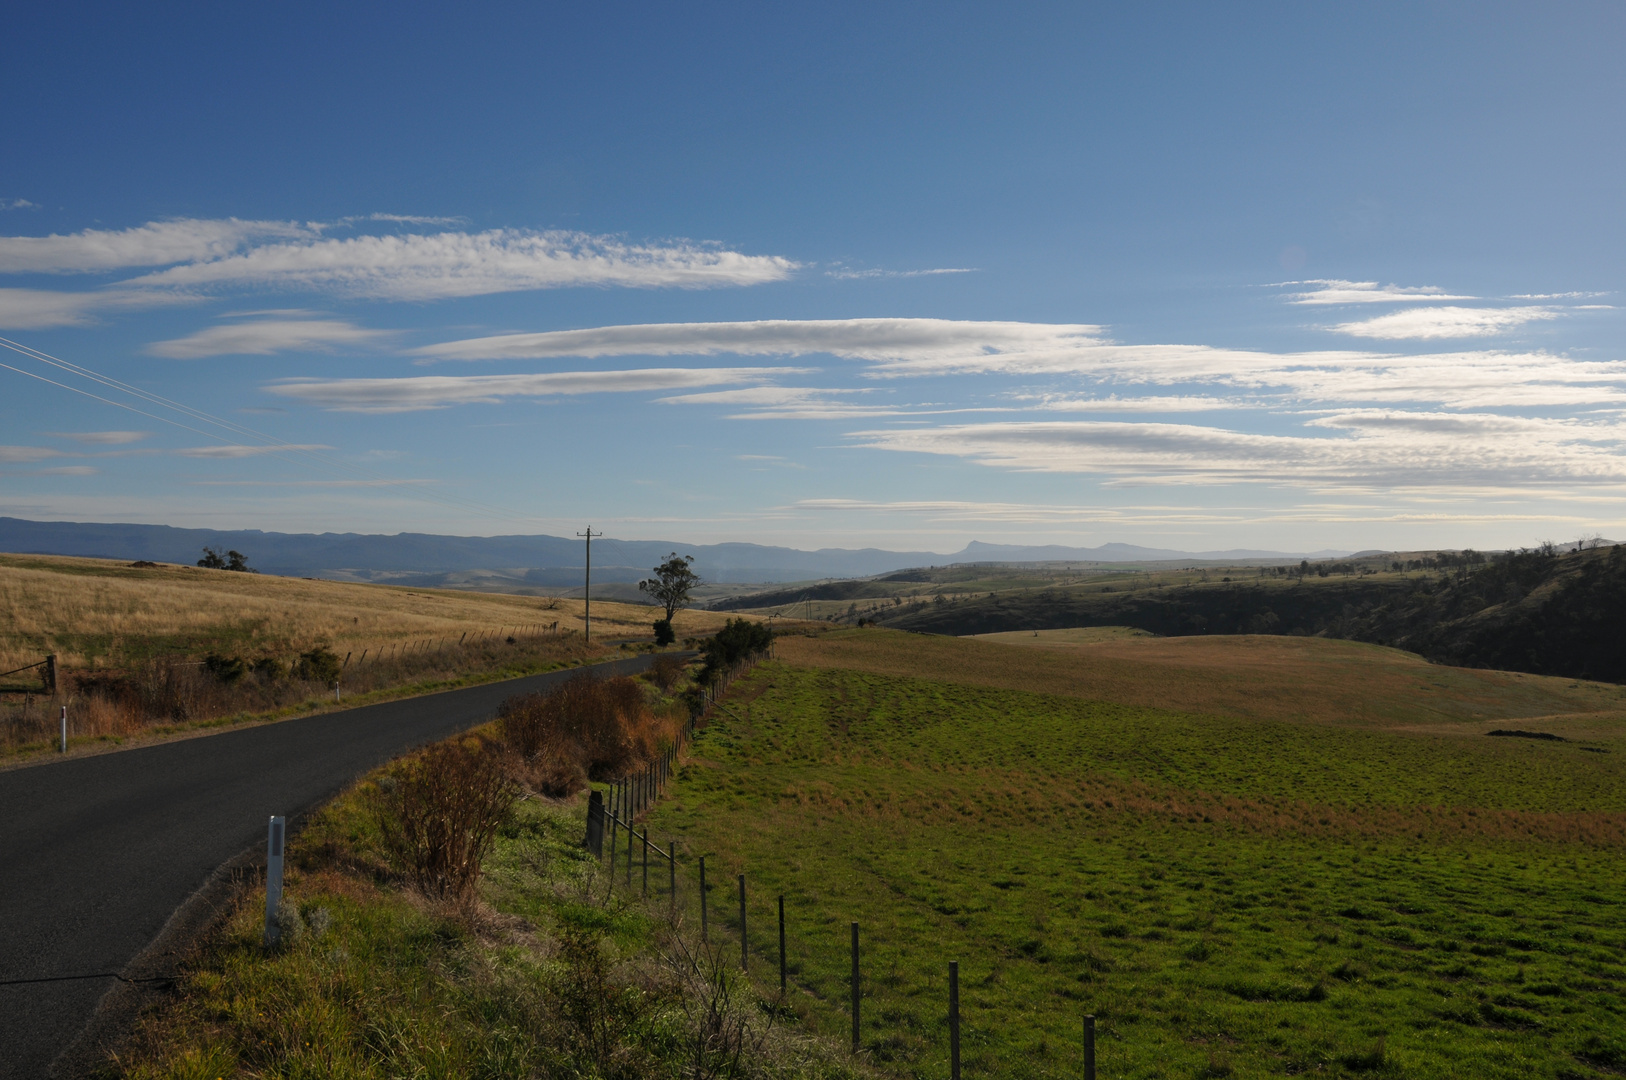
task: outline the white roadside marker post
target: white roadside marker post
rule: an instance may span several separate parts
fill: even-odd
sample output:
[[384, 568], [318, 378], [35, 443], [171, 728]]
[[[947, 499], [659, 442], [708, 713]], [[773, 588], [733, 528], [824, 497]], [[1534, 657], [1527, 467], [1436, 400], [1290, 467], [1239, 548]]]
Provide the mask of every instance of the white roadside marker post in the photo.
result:
[[68, 730], [67, 705], [61, 706], [60, 723], [61, 736], [60, 751], [65, 754], [67, 750], [68, 740]]
[[264, 941], [266, 948], [276, 947], [280, 938], [280, 930], [277, 919], [282, 889], [284, 840], [285, 836], [285, 817], [273, 816], [269, 818], [266, 882], [266, 907]]

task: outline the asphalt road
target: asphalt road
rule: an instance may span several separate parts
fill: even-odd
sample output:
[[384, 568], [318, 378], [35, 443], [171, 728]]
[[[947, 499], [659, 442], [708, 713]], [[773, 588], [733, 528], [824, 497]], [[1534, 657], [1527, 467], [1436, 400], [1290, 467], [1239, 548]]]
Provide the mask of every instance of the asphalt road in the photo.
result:
[[[44, 1078], [51, 1064], [87, 1024], [115, 979], [158, 935], [168, 919], [222, 865], [263, 839], [270, 814], [296, 815], [323, 803], [360, 775], [410, 749], [483, 723], [511, 695], [539, 690], [577, 674], [569, 670], [119, 752], [0, 772], [0, 1078]], [[595, 668], [617, 675], [642, 670], [651, 658], [642, 655]]]

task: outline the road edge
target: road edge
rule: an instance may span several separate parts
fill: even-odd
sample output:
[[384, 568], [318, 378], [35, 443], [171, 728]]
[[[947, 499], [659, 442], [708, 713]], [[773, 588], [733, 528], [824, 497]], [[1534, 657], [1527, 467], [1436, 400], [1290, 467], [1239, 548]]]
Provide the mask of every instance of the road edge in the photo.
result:
[[[225, 920], [247, 891], [262, 882], [265, 869], [265, 840], [260, 840], [215, 868], [201, 886], [174, 910], [154, 939], [125, 966], [118, 981], [100, 998], [84, 1028], [50, 1064], [46, 1075], [54, 1080], [69, 1080], [114, 1074], [119, 1052], [126, 1046], [141, 1015], [171, 991], [185, 964]], [[654, 654], [636, 654], [560, 670], [590, 671], [602, 665], [623, 665], [641, 660], [640, 668], [650, 666]], [[311, 805], [289, 814], [288, 835], [296, 835], [310, 814], [333, 799], [335, 791]], [[699, 654], [690, 650], [675, 654], [687, 659]], [[537, 677], [531, 674], [502, 682]]]

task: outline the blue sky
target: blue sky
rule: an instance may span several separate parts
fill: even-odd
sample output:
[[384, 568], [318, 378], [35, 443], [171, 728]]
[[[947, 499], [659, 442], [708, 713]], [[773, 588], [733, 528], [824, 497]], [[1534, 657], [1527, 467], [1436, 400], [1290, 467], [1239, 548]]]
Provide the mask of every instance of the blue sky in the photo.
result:
[[1361, 5], [521, 5], [39, 6], [11, 13], [0, 49], [0, 336], [48, 355], [0, 354], [0, 515], [303, 531], [570, 532], [591, 524], [617, 537], [956, 550], [968, 541], [1299, 549], [1515, 546], [1598, 533], [1626, 540], [1626, 364], [1621, 335], [1626, 10], [1610, 5], [1408, 3]]

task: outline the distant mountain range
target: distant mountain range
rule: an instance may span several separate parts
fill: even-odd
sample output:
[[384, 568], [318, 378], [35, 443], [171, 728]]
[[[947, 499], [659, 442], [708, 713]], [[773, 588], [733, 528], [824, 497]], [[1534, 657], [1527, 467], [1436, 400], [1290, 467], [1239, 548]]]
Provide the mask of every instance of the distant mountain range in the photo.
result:
[[[475, 537], [406, 533], [387, 535], [345, 533], [291, 534], [251, 530], [229, 531], [136, 524], [46, 522], [0, 517], [0, 551], [194, 564], [204, 547], [244, 552], [253, 567], [265, 573], [430, 586], [458, 583], [448, 579], [474, 571], [500, 571], [503, 581], [546, 588], [578, 585], [583, 578], [584, 548], [580, 540], [542, 535]], [[739, 584], [861, 577], [921, 566], [971, 562], [1132, 562], [1270, 560], [1344, 557], [1348, 551], [1289, 553], [1247, 550], [1193, 553], [1116, 544], [1087, 548], [970, 543], [959, 553], [828, 548], [811, 551], [746, 543], [697, 545], [666, 541], [605, 540], [593, 546], [593, 580], [607, 584], [638, 581], [672, 551], [695, 556], [695, 570], [709, 582]]]

